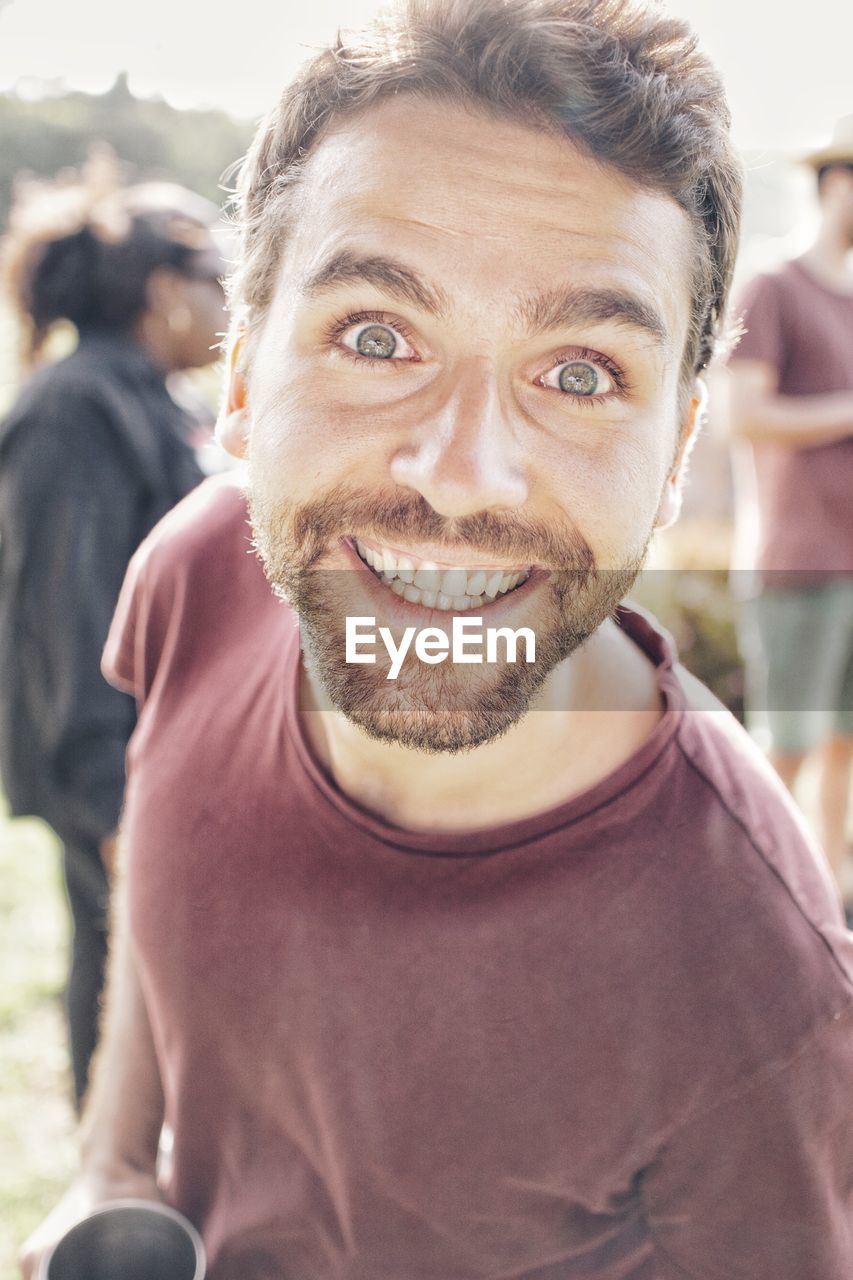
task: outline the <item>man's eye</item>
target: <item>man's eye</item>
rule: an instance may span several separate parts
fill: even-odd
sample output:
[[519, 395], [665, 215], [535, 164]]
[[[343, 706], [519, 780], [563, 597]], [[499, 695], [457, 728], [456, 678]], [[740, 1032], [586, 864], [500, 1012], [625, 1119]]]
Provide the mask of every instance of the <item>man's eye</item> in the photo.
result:
[[554, 388], [574, 397], [587, 398], [610, 393], [616, 389], [615, 379], [600, 365], [588, 360], [574, 359], [556, 365], [539, 379], [541, 385]]
[[340, 339], [342, 345], [353, 351], [359, 356], [375, 360], [412, 359], [415, 354], [404, 337], [396, 330], [387, 324], [372, 322], [354, 325], [344, 332]]

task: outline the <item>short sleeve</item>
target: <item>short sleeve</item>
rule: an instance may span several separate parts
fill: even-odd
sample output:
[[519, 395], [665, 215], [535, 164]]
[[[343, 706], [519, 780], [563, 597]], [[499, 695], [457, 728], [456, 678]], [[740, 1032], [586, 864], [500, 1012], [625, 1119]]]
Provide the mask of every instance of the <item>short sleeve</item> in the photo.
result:
[[783, 1063], [769, 1066], [747, 1086], [682, 1127], [644, 1176], [642, 1186], [648, 1226], [657, 1247], [659, 1280], [849, 1280], [853, 1273], [853, 1006], [848, 1007]]
[[159, 534], [168, 524], [171, 516], [166, 516], [143, 542], [130, 561], [119, 595], [102, 656], [101, 670], [108, 682], [116, 688], [133, 695], [140, 710], [147, 700], [167, 645], [166, 641], [174, 619], [175, 601], [181, 590], [175, 586], [174, 568], [168, 556], [161, 556]]
[[121, 589], [104, 648], [101, 665], [102, 672], [107, 681], [116, 688], [132, 695], [140, 702], [142, 693], [138, 678], [136, 655], [136, 640], [141, 597], [143, 592], [141, 557], [138, 553], [130, 562]]
[[730, 357], [730, 361], [751, 360], [768, 364], [781, 374], [787, 360], [787, 349], [783, 292], [779, 278], [774, 275], [767, 274], [756, 277], [747, 287], [741, 299], [739, 311], [745, 331]]
[[[182, 634], [192, 635], [196, 622], [186, 614], [189, 596], [197, 608], [206, 588], [205, 570], [209, 565], [210, 527], [204, 520], [207, 507], [222, 487], [209, 483], [200, 486], [162, 518], [142, 542], [131, 559], [119, 593], [102, 656], [101, 670], [111, 685], [134, 696], [139, 710], [150, 700], [155, 682], [165, 680], [174, 663]], [[197, 582], [195, 589], [189, 587], [190, 580]]]

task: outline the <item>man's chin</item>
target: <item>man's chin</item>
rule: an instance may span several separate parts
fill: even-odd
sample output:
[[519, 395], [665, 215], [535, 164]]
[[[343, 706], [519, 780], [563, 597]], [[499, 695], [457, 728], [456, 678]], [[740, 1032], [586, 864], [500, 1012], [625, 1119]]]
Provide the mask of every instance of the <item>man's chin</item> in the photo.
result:
[[309, 671], [318, 678], [329, 703], [372, 739], [428, 754], [458, 753], [472, 750], [502, 736], [521, 720], [528, 710], [536, 690], [522, 687], [514, 671], [502, 679], [493, 671], [487, 687], [474, 688], [472, 681], [457, 669], [449, 668], [444, 679], [430, 679], [434, 672], [399, 677], [394, 685], [380, 686], [372, 672], [330, 669], [322, 662], [316, 663], [306, 654]]
[[337, 646], [329, 645], [328, 632], [302, 620], [301, 632], [306, 665], [316, 687], [330, 706], [344, 715], [372, 739], [430, 754], [467, 752], [502, 737], [523, 719], [554, 666], [583, 639], [577, 636], [571, 644], [537, 646], [536, 663], [453, 664], [449, 661], [429, 666], [407, 660], [394, 681], [387, 678], [388, 662], [371, 665], [346, 664]]
[[[612, 612], [636, 575], [636, 568], [601, 574], [568, 571], [552, 576], [531, 600], [518, 621], [534, 636], [535, 654], [528, 662], [525, 643], [520, 637], [515, 658], [454, 660], [456, 653], [430, 662], [422, 660], [411, 646], [391, 675], [391, 657], [375, 637], [368, 649], [371, 656], [347, 661], [346, 620], [370, 621], [371, 602], [365, 600], [359, 574], [309, 570], [296, 571], [280, 558], [280, 572], [267, 571], [277, 593], [286, 598], [300, 619], [302, 648], [316, 695], [373, 739], [429, 754], [469, 752], [506, 734], [524, 718], [551, 673], [582, 644]], [[399, 622], [385, 627], [398, 653], [402, 638]], [[371, 619], [382, 628], [391, 617]]]

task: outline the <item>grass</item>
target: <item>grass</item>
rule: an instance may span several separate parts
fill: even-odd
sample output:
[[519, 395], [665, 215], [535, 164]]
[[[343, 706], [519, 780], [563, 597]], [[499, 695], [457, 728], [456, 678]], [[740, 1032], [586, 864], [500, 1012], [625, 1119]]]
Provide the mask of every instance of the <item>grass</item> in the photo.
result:
[[21, 1280], [15, 1259], [20, 1244], [57, 1200], [70, 1179], [76, 1163], [73, 1111], [70, 1102], [70, 1080], [61, 997], [64, 980], [69, 925], [63, 895], [58, 844], [46, 827], [34, 820], [9, 820], [0, 812], [0, 1051], [0, 1280]]

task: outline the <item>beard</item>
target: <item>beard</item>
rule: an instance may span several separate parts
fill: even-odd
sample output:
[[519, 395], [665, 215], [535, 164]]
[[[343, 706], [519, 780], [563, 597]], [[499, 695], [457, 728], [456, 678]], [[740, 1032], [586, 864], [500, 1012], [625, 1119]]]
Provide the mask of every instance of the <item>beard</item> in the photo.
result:
[[[614, 611], [640, 573], [651, 534], [650, 528], [642, 548], [617, 569], [597, 570], [592, 550], [576, 528], [544, 526], [515, 515], [484, 512], [450, 521], [439, 515], [421, 496], [408, 490], [388, 498], [339, 486], [321, 498], [305, 504], [269, 501], [263, 494], [250, 492], [249, 506], [256, 547], [273, 590], [298, 614], [302, 647], [308, 672], [329, 703], [372, 738], [428, 753], [468, 751], [502, 736], [524, 717], [550, 673], [590, 637]], [[345, 659], [345, 618], [366, 612], [357, 570], [323, 569], [320, 562], [343, 535], [399, 545], [415, 541], [453, 547], [456, 560], [462, 547], [471, 547], [474, 559], [501, 559], [517, 564], [542, 564], [551, 570], [532, 595], [529, 615], [522, 620], [536, 635], [536, 656], [533, 662], [510, 663], [506, 658], [483, 666], [422, 663], [408, 657], [395, 681], [387, 679], [388, 665], [378, 653], [376, 665], [349, 665]], [[422, 625], [441, 626], [442, 615], [436, 612]]]

